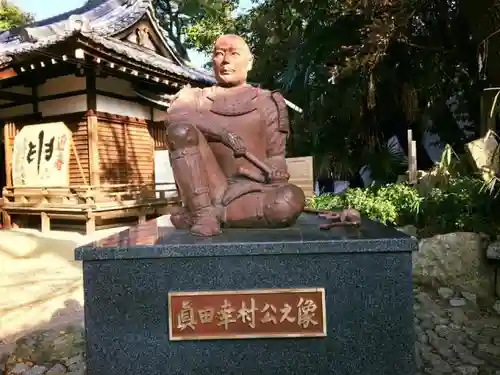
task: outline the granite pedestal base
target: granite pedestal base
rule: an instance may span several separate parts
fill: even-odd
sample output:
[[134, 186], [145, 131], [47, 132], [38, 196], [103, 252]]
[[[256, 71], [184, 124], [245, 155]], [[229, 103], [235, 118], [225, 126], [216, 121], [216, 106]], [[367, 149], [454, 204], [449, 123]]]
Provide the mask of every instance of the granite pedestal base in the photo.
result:
[[[99, 242], [76, 249], [76, 260], [83, 260], [88, 375], [196, 375], [221, 374], [248, 375], [252, 374], [289, 375], [408, 375], [415, 374], [411, 252], [417, 249], [417, 240], [377, 223], [365, 220], [360, 228], [336, 228], [330, 231], [319, 231], [320, 218], [304, 214], [293, 228], [274, 230], [226, 230], [223, 235], [211, 238], [199, 238], [167, 226], [169, 218], [161, 217]], [[325, 288], [326, 337], [304, 338], [231, 339], [195, 341], [169, 341], [168, 293], [178, 291], [216, 291], [270, 288]]]

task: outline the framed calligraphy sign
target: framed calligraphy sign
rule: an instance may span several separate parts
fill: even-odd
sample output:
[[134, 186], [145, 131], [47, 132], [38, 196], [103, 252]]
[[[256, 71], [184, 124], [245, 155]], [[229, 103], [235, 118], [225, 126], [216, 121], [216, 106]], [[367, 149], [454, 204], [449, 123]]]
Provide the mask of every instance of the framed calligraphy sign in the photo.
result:
[[14, 141], [13, 162], [12, 170], [14, 187], [64, 187], [69, 185], [69, 169], [70, 145], [72, 134], [66, 125], [62, 122], [57, 122], [24, 126], [16, 136]]
[[325, 292], [324, 288], [306, 288], [302, 289], [266, 289], [227, 291], [193, 292], [168, 292], [169, 328], [170, 341], [193, 340], [230, 339], [319, 337], [326, 337], [326, 325]]

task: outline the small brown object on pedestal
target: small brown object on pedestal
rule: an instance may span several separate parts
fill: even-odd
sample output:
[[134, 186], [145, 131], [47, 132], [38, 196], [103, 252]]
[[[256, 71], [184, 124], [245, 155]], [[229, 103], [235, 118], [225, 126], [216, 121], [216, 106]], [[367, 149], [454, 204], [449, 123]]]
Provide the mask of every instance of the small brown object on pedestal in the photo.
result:
[[320, 210], [309, 208], [305, 208], [304, 212], [316, 214], [320, 217], [325, 219], [328, 221], [325, 223], [320, 225], [320, 229], [324, 230], [328, 230], [334, 227], [343, 226], [350, 226], [359, 227], [361, 223], [361, 216], [359, 211], [352, 209], [348, 208], [341, 211], [336, 211]]
[[286, 141], [289, 134], [289, 123], [286, 102], [281, 94], [253, 87], [246, 83], [247, 75], [252, 66], [253, 58], [247, 45], [241, 37], [234, 35], [224, 35], [216, 41], [213, 51], [213, 66], [218, 85], [210, 88], [185, 88], [176, 95], [169, 108], [167, 120], [167, 134], [173, 171], [184, 207], [170, 216], [175, 228], [189, 229], [194, 235], [211, 236], [220, 233], [221, 227], [258, 228], [272, 228], [292, 226], [305, 207], [305, 197], [301, 188], [288, 183], [289, 176], [285, 160]]

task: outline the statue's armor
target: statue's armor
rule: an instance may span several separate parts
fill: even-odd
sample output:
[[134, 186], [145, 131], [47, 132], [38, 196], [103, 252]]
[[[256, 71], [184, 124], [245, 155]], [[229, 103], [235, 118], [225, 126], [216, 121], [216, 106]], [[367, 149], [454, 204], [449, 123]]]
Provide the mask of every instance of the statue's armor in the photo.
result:
[[[284, 224], [295, 218], [303, 207], [303, 192], [298, 188], [291, 185], [285, 186], [287, 179], [283, 180], [280, 185], [267, 185], [250, 176], [264, 177], [263, 172], [244, 157], [234, 157], [234, 151], [209, 134], [210, 126], [219, 127], [240, 137], [248, 152], [269, 165], [272, 169], [286, 171], [285, 154], [285, 145], [289, 130], [289, 125], [286, 104], [281, 94], [248, 86], [226, 89], [220, 87], [183, 89], [172, 103], [168, 113], [168, 139], [171, 150], [172, 164], [181, 195], [189, 212], [194, 213], [203, 212], [206, 217], [211, 215], [209, 206], [228, 206], [225, 213], [243, 225], [254, 223], [267, 216]], [[209, 182], [214, 179], [215, 172], [223, 173], [224, 191], [214, 195], [213, 190], [218, 190], [218, 184]], [[207, 164], [207, 154], [200, 142], [207, 142], [213, 162]], [[244, 199], [239, 204], [230, 206], [237, 198]], [[211, 194], [211, 202], [207, 195]]]
[[[281, 94], [248, 86], [240, 88], [230, 89], [227, 94], [217, 86], [203, 89], [189, 88], [190, 92], [180, 95], [192, 98], [190, 112], [198, 112], [198, 118], [203, 121], [216, 124], [241, 137], [248, 150], [258, 158], [265, 161], [268, 157], [267, 152], [269, 147], [268, 132], [273, 131], [281, 132], [286, 136], [289, 131], [286, 105]], [[217, 161], [227, 178], [232, 178], [238, 175], [240, 167], [254, 174], [262, 175], [262, 171], [249, 162], [244, 158], [235, 158], [231, 149], [219, 142], [215, 142], [208, 139], [210, 147]], [[269, 119], [272, 112], [277, 113], [279, 118], [276, 129], [270, 129]], [[170, 111], [174, 112], [178, 111], [176, 105], [185, 105], [184, 102], [173, 101]], [[191, 113], [189, 113], [183, 108], [182, 112], [191, 118]]]

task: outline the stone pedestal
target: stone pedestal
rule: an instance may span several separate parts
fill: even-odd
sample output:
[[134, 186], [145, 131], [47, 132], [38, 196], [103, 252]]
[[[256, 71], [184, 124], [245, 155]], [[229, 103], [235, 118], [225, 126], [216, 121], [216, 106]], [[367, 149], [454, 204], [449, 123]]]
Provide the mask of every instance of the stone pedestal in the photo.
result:
[[[311, 374], [320, 375], [409, 375], [415, 373], [411, 252], [417, 249], [416, 239], [367, 219], [360, 228], [337, 228], [330, 231], [319, 231], [320, 218], [304, 214], [293, 228], [274, 230], [225, 230], [223, 235], [211, 238], [201, 238], [170, 228], [168, 218], [162, 217], [88, 246], [76, 249], [76, 260], [83, 260], [88, 375], [112, 375], [135, 374], [162, 375], [250, 374], [291, 375]], [[282, 327], [271, 322], [269, 326], [274, 332], [274, 338], [263, 338], [262, 325], [256, 328], [260, 333], [237, 339], [221, 326], [205, 326], [206, 330], [225, 334], [224, 338], [196, 340], [192, 328], [200, 329], [202, 323], [195, 310], [191, 310], [198, 325], [189, 328], [189, 300], [182, 318], [173, 314], [169, 320], [169, 301], [173, 292], [230, 292], [227, 299], [233, 301], [235, 318], [238, 308], [232, 298], [243, 289], [249, 298], [257, 290], [275, 294], [277, 289], [294, 289], [299, 288], [324, 290], [324, 309], [320, 305], [315, 313], [317, 325], [310, 325], [309, 331], [325, 331], [315, 337], [304, 337], [291, 322], [287, 322], [290, 336], [277, 338]], [[192, 332], [189, 340], [169, 340], [174, 327], [178, 333]], [[287, 297], [297, 317], [297, 300], [306, 301], [298, 294]], [[265, 304], [265, 297], [254, 294], [258, 303]], [[202, 299], [197, 302], [198, 307], [211, 302]], [[257, 317], [264, 321], [263, 305]]]

